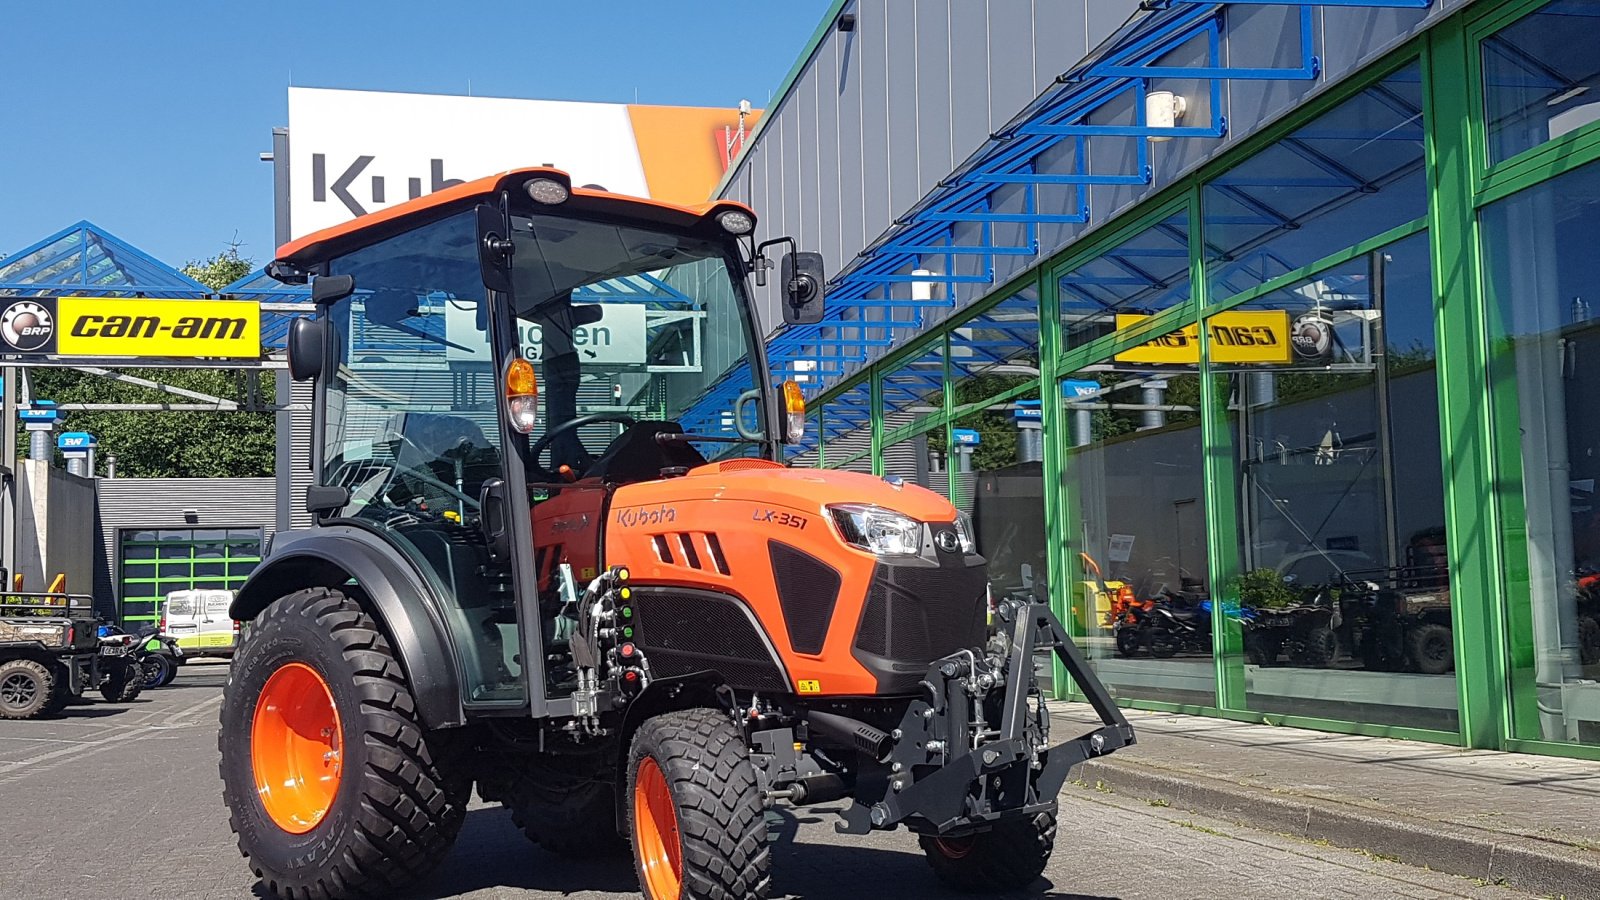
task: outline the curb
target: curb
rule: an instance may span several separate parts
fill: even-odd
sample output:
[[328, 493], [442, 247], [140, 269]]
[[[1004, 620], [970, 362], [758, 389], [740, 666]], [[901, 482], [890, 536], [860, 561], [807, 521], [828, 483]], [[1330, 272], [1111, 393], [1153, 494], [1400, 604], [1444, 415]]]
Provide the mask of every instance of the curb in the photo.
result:
[[1600, 897], [1600, 854], [1569, 845], [1296, 795], [1286, 795], [1221, 780], [1166, 772], [1134, 762], [1119, 762], [1108, 758], [1084, 762], [1074, 771], [1074, 777], [1141, 800], [1162, 800], [1176, 808], [1208, 814], [1254, 828], [1373, 853], [1411, 865], [1513, 887], [1531, 893], [1574, 900]]

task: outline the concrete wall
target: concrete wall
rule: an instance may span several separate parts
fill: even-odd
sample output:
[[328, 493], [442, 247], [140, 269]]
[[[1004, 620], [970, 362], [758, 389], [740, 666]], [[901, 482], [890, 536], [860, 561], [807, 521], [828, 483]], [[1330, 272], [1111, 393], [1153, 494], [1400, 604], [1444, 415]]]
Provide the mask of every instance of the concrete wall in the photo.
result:
[[65, 574], [67, 592], [86, 593], [92, 591], [96, 537], [93, 526], [96, 500], [95, 482], [33, 460], [20, 460], [16, 479], [17, 495], [16, 572], [23, 576], [25, 590], [42, 591], [49, 586], [57, 574]]

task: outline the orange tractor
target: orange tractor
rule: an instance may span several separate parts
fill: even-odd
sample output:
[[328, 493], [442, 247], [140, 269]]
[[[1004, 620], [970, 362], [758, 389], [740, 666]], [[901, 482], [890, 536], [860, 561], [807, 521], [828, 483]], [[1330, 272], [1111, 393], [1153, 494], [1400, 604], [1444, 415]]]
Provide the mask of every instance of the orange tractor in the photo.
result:
[[[769, 889], [766, 808], [852, 800], [836, 827], [851, 834], [908, 826], [940, 878], [969, 889], [1015, 889], [1041, 874], [1053, 846], [1057, 794], [1072, 764], [1131, 744], [1134, 735], [1046, 605], [1012, 599], [989, 605], [985, 566], [966, 518], [936, 493], [867, 475], [785, 467], [784, 448], [804, 439], [804, 400], [793, 382], [772, 388], [747, 281], [766, 282], [771, 248], [785, 244], [777, 287], [789, 323], [821, 321], [822, 263], [787, 240], [754, 242], [754, 213], [731, 201], [684, 207], [573, 187], [564, 172], [541, 167], [465, 183], [285, 245], [270, 270], [287, 283], [310, 283], [317, 316], [295, 321], [287, 342], [292, 376], [314, 381], [316, 420], [306, 501], [315, 526], [279, 533], [230, 612], [250, 625], [235, 658], [221, 713], [221, 771], [239, 845], [268, 889], [287, 898], [382, 896], [425, 875], [457, 837], [470, 791], [506, 805], [528, 837], [559, 855], [631, 850], [644, 893], [652, 899], [760, 897]], [[1105, 726], [1055, 745], [1034, 676], [1034, 650], [1054, 650], [1098, 711]]]

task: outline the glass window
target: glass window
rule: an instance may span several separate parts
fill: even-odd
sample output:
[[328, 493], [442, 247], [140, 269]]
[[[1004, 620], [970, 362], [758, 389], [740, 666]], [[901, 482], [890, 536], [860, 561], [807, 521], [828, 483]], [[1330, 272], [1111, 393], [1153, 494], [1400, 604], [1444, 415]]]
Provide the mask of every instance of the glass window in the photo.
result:
[[1373, 85], [1289, 136], [1206, 184], [1203, 193], [1203, 213], [1210, 303], [1217, 303], [1427, 214], [1420, 69], [1414, 63]]
[[[1230, 626], [1245, 655], [1246, 704], [1257, 711], [1454, 731], [1458, 730], [1451, 595], [1444, 550], [1445, 531], [1428, 239], [1424, 232], [1213, 317], [1209, 324], [1217, 403], [1226, 405], [1239, 552], [1228, 564]], [[1227, 334], [1245, 329], [1267, 329], [1284, 340], [1229, 346]]]
[[884, 461], [883, 470], [886, 476], [898, 476], [906, 481], [926, 488], [948, 498], [950, 494], [949, 478], [944, 443], [944, 429], [937, 428], [906, 437], [887, 446], [883, 452]]
[[1179, 212], [1059, 278], [1060, 311], [1064, 348], [1070, 350], [1190, 299], [1190, 277], [1187, 212]]
[[1215, 672], [1212, 662], [1212, 615], [1208, 589], [1199, 403], [1198, 345], [1189, 326], [1081, 370], [1059, 383], [1059, 400], [1069, 447], [1063, 469], [1063, 537], [1071, 557], [1067, 565], [1080, 579], [1069, 586], [1070, 612], [1089, 658], [1101, 679], [1120, 697], [1205, 705], [1215, 703]]
[[[1522, 508], [1526, 526], [1507, 536], [1510, 560], [1525, 552], [1526, 560], [1506, 566], [1513, 642], [1527, 651], [1513, 657], [1514, 730], [1516, 737], [1600, 744], [1600, 469], [1600, 422], [1593, 413], [1593, 399], [1600, 391], [1600, 320], [1594, 313], [1593, 247], [1600, 243], [1600, 164], [1590, 164], [1486, 207], [1481, 214], [1485, 275], [1491, 323], [1490, 382], [1495, 392], [1495, 429], [1510, 470], [1499, 475]], [[1518, 522], [1513, 501], [1507, 522]]]
[[1593, 92], [1600, 87], [1600, 44], [1591, 38], [1600, 26], [1600, 7], [1584, 0], [1558, 0], [1485, 40], [1480, 45], [1489, 161], [1492, 165], [1600, 119], [1600, 97]]

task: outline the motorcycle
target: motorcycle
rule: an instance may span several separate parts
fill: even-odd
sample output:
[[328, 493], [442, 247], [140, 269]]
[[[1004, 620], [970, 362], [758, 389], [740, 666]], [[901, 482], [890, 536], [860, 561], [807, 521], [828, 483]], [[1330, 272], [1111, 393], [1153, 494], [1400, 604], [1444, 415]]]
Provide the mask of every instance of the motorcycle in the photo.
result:
[[1212, 602], [1194, 594], [1164, 590], [1145, 612], [1139, 625], [1140, 641], [1157, 658], [1170, 658], [1180, 653], [1210, 655], [1212, 650]]
[[185, 662], [183, 651], [174, 637], [160, 632], [157, 625], [149, 623], [130, 633], [115, 625], [101, 625], [100, 632], [101, 639], [121, 637], [126, 637], [134, 659], [143, 673], [145, 687], [153, 688], [166, 686], [175, 679], [178, 667]]

